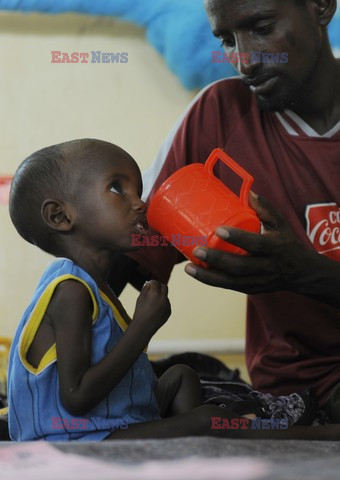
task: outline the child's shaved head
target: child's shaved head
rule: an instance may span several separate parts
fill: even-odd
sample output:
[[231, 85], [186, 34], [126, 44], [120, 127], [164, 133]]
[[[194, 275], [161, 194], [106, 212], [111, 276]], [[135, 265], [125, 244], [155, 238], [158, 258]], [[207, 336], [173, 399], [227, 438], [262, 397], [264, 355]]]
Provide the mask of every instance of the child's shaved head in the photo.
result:
[[11, 219], [18, 232], [24, 239], [50, 253], [54, 253], [54, 237], [55, 231], [48, 226], [44, 220], [41, 212], [43, 203], [47, 199], [52, 199], [62, 202], [74, 200], [77, 194], [77, 189], [83, 175], [87, 173], [90, 175], [95, 173], [88, 171], [88, 167], [94, 167], [96, 157], [95, 153], [101, 148], [110, 148], [122, 152], [128, 157], [130, 156], [117, 146], [103, 141], [91, 139], [81, 139], [50, 146], [34, 153], [24, 160], [15, 173], [11, 186], [9, 208]]

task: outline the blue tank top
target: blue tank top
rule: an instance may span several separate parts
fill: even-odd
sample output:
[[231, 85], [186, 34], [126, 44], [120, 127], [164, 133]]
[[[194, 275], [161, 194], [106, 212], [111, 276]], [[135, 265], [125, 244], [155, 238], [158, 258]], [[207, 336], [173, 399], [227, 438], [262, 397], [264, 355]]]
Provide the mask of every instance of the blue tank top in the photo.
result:
[[158, 406], [154, 394], [155, 385], [157, 381], [151, 365], [145, 352], [140, 355], [134, 365], [110, 393], [95, 407], [80, 418], [72, 416], [63, 406], [60, 397], [56, 350], [55, 344], [44, 354], [37, 368], [33, 367], [26, 358], [27, 353], [45, 313], [57, 285], [66, 280], [71, 279], [79, 281], [88, 288], [93, 304], [93, 314], [91, 365], [97, 363], [111, 351], [122, 337], [127, 326], [124, 320], [116, 308], [105, 294], [99, 290], [94, 280], [82, 269], [69, 259], [60, 258], [51, 263], [43, 275], [34, 294], [32, 301], [24, 313], [12, 343], [9, 360], [8, 383], [9, 431], [12, 440], [21, 441], [41, 440], [56, 441], [100, 441], [117, 428], [128, 428], [129, 424], [160, 419]]

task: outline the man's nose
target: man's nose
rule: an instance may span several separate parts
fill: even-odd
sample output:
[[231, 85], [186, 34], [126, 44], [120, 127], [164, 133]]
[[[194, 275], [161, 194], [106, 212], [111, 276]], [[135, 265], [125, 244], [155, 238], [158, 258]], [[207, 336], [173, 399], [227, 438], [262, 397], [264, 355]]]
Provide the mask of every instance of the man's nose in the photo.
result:
[[261, 52], [249, 51], [246, 56], [245, 58], [241, 59], [240, 68], [239, 70], [241, 75], [245, 77], [250, 77], [255, 76], [261, 63], [260, 59], [261, 57]]
[[237, 69], [242, 76], [251, 76], [255, 73], [259, 66], [261, 62], [261, 52], [258, 52], [251, 41], [245, 36], [240, 35], [235, 37], [237, 52], [239, 56], [239, 60], [238, 64]]

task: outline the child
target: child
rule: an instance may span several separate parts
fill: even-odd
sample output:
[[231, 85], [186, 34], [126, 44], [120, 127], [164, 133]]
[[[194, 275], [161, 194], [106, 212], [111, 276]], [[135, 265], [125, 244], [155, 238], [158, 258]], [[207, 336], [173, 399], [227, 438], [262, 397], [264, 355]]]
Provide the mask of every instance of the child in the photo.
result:
[[[107, 142], [86, 139], [69, 142], [39, 150], [24, 161], [15, 174], [10, 192], [10, 214], [15, 227], [23, 238], [59, 258], [47, 268], [38, 285], [31, 303], [23, 315], [11, 348], [9, 370], [9, 429], [12, 440], [45, 440], [54, 441], [77, 440], [84, 441], [123, 438], [162, 438], [189, 435], [210, 435], [248, 437], [290, 437], [290, 430], [270, 431], [212, 429], [212, 417], [241, 418], [226, 409], [215, 406], [201, 406], [201, 395], [199, 382], [193, 371], [186, 367], [174, 367], [165, 373], [158, 385], [145, 351], [151, 338], [171, 315], [166, 286], [152, 280], [145, 284], [137, 301], [132, 321], [107, 284], [114, 252], [131, 252], [131, 233], [146, 233], [145, 205], [141, 199], [142, 181], [138, 165], [125, 151]], [[307, 430], [297, 428], [296, 435], [305, 438]], [[323, 438], [325, 432], [320, 427], [319, 434], [315, 438]], [[339, 438], [339, 432], [332, 431], [333, 437]]]

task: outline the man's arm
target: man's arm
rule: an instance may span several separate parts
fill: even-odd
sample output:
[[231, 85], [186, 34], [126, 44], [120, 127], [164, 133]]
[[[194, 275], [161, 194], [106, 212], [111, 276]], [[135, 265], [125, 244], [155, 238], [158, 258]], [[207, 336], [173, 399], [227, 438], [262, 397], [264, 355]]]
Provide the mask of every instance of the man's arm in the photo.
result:
[[205, 269], [193, 264], [188, 264], [185, 269], [187, 273], [203, 283], [249, 294], [267, 293], [282, 290], [286, 290], [308, 296], [333, 306], [340, 307], [340, 264], [304, 246], [297, 238], [281, 215], [277, 212], [267, 200], [252, 193], [250, 197], [250, 204], [258, 214], [264, 228], [261, 235], [247, 232], [237, 229], [225, 227], [218, 227], [217, 232], [220, 238], [248, 251], [252, 255], [246, 256], [234, 255], [226, 252], [200, 247], [195, 249], [194, 255], [210, 265], [211, 269]]

